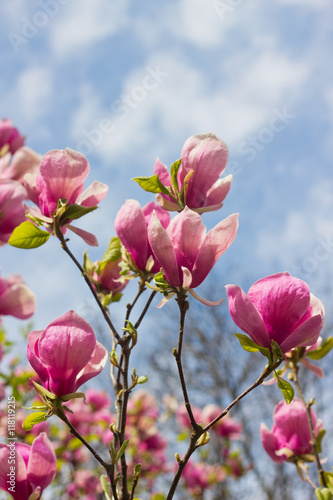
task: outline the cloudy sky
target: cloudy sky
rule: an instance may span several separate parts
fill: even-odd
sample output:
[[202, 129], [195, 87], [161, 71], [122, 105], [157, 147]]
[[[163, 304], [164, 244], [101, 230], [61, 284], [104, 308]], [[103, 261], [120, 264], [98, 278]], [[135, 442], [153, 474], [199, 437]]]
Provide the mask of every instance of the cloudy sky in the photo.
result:
[[[16, 0], [1, 4], [1, 80], [0, 105], [2, 117], [9, 117], [27, 138], [27, 145], [44, 155], [48, 150], [69, 147], [85, 153], [91, 165], [90, 182], [96, 179], [109, 184], [110, 190], [99, 211], [80, 221], [81, 227], [94, 232], [99, 239], [100, 249], [89, 250], [93, 259], [99, 258], [114, 232], [113, 219], [126, 198], [137, 198], [143, 205], [153, 198], [129, 180], [135, 175], [151, 175], [156, 156], [168, 166], [179, 157], [183, 143], [190, 135], [213, 132], [225, 141], [230, 151], [228, 173], [234, 173], [233, 185], [222, 211], [206, 215], [204, 221], [209, 228], [231, 213], [240, 212], [240, 228], [235, 242], [219, 263], [222, 270], [238, 264], [256, 280], [270, 273], [286, 270], [308, 281], [317, 295], [326, 285], [322, 277], [333, 276], [333, 148], [333, 68], [331, 60], [333, 32], [333, 3], [329, 0], [165, 0], [150, 2], [95, 0]], [[85, 285], [54, 239], [36, 251], [25, 251], [6, 247], [1, 249], [2, 275], [20, 272], [37, 295], [38, 307], [35, 324], [38, 329], [70, 308], [87, 314]], [[85, 247], [74, 235], [70, 243], [79, 258]]]

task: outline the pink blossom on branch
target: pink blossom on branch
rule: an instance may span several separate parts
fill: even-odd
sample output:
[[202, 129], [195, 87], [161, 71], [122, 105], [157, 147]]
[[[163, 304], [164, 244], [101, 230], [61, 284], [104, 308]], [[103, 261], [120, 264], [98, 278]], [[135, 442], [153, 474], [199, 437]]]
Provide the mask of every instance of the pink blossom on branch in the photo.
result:
[[155, 259], [151, 268], [149, 264], [153, 257], [153, 253], [151, 247], [148, 237], [148, 226], [154, 211], [156, 216], [165, 230], [170, 222], [170, 217], [169, 213], [162, 209], [153, 201], [141, 208], [139, 202], [135, 200], [127, 200], [117, 214], [115, 221], [115, 228], [118, 236], [121, 242], [129, 254], [131, 254], [133, 261], [139, 270], [146, 270], [155, 273], [159, 271], [161, 267], [159, 261]]
[[2, 119], [0, 122], [0, 151], [7, 146], [10, 153], [14, 153], [23, 146], [25, 141], [25, 137], [21, 136], [17, 128], [13, 126], [11, 120], [7, 119]]
[[[199, 213], [218, 210], [222, 207], [225, 198], [230, 190], [233, 175], [229, 175], [221, 180], [220, 177], [226, 169], [228, 158], [228, 149], [225, 143], [213, 134], [208, 132], [208, 134], [196, 135], [189, 138], [184, 145], [181, 154], [181, 164], [178, 174], [178, 185], [181, 196], [182, 204]], [[166, 186], [171, 187], [171, 179], [166, 167], [157, 158], [154, 168], [154, 174], [157, 174], [161, 182]], [[168, 210], [180, 210], [180, 208], [173, 198], [165, 194], [161, 193], [155, 196], [159, 204]]]
[[[274, 424], [271, 431], [265, 424], [261, 424], [260, 430], [262, 443], [265, 450], [275, 462], [280, 463], [295, 455], [304, 455], [313, 453], [313, 448], [311, 444], [311, 434], [306, 409], [302, 401], [296, 398], [288, 405], [283, 401], [276, 406], [274, 412]], [[322, 428], [322, 422], [318, 420], [315, 413], [311, 408], [311, 415], [316, 438], [319, 432]]]
[[27, 350], [28, 360], [37, 373], [46, 389], [59, 397], [76, 392], [81, 385], [101, 372], [107, 360], [108, 354], [106, 349], [98, 342], [91, 327], [86, 321], [73, 311], [69, 311], [49, 324], [44, 330], [32, 331], [28, 337], [28, 346]]
[[0, 182], [0, 245], [8, 242], [9, 239], [14, 229], [24, 221], [26, 220], [23, 202], [26, 196], [26, 192], [22, 185], [18, 182], [10, 180]]
[[232, 319], [244, 332], [248, 334], [255, 343], [266, 348], [271, 348], [271, 341], [275, 340], [284, 354], [294, 348], [310, 346], [316, 343], [323, 325], [324, 307], [322, 303], [318, 298], [311, 294], [308, 285], [303, 281], [291, 276], [286, 272], [275, 274], [259, 280], [251, 286], [247, 295], [238, 285], [227, 285], [226, 287], [229, 303], [229, 309]]
[[12, 156], [9, 152], [3, 156], [0, 160], [0, 179], [3, 180], [9, 179], [14, 180], [21, 182], [25, 174], [29, 173], [36, 174], [38, 170], [42, 157], [42, 156], [31, 149], [25, 146], [18, 149]]
[[[199, 214], [185, 207], [186, 208], [173, 219], [166, 230], [161, 224], [157, 217], [153, 215], [148, 227], [148, 239], [155, 257], [160, 263], [168, 283], [174, 287], [181, 287], [198, 298], [192, 289], [200, 285], [207, 276], [220, 256], [228, 249], [236, 237], [238, 226], [238, 214], [234, 214], [223, 220], [207, 233], [205, 227]], [[213, 304], [205, 301], [208, 306]]]
[[[43, 490], [51, 483], [55, 476], [56, 472], [56, 458], [55, 453], [51, 444], [44, 431], [33, 441], [32, 446], [17, 442], [12, 442], [12, 448], [6, 444], [0, 443], [0, 488], [12, 495], [14, 500], [36, 500], [40, 499]], [[14, 463], [14, 475], [9, 475], [13, 469], [10, 465]], [[14, 458], [14, 462], [10, 461]]]
[[[213, 426], [212, 430], [218, 436], [230, 439], [240, 439], [242, 431], [242, 424], [227, 414], [226, 416], [221, 419]], [[224, 409], [214, 404], [208, 404], [203, 408], [202, 413], [202, 423], [206, 426], [222, 413], [223, 410]]]
[[36, 307], [36, 303], [35, 296], [25, 283], [22, 280], [20, 276], [13, 275], [6, 278], [0, 278], [0, 316], [5, 315], [9, 315], [21, 319], [26, 319], [30, 317], [35, 313]]
[[[52, 150], [43, 156], [38, 174], [26, 174], [23, 183], [27, 191], [29, 199], [38, 206], [38, 210], [28, 207], [30, 214], [41, 219], [50, 224], [54, 221], [52, 218], [56, 211], [59, 200], [67, 200], [67, 205], [77, 204], [86, 207], [92, 207], [97, 205], [106, 196], [108, 189], [106, 185], [96, 181], [84, 191], [84, 181], [88, 175], [90, 169], [88, 161], [85, 156], [78, 152], [70, 149], [63, 150]], [[68, 228], [83, 238], [88, 245], [98, 246], [95, 236], [89, 233], [71, 225], [67, 220], [63, 227]]]

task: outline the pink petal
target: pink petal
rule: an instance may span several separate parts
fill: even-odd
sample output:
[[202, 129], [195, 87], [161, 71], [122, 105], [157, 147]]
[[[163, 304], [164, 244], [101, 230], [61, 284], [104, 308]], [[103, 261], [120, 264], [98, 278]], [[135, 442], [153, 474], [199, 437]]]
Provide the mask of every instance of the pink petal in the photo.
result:
[[10, 176], [10, 178], [20, 181], [22, 180], [24, 175], [28, 173], [37, 173], [42, 157], [42, 156], [34, 151], [28, 147], [24, 146], [15, 152], [12, 158], [11, 164], [6, 174]]
[[27, 471], [28, 475], [28, 479], [34, 491], [39, 485], [43, 491], [53, 480], [56, 474], [56, 458], [54, 450], [51, 443], [47, 437], [46, 433], [42, 432], [34, 441], [32, 445]]
[[227, 195], [230, 189], [233, 177], [232, 175], [229, 175], [224, 178], [219, 180], [209, 189], [207, 193], [205, 205], [207, 206], [219, 204], [223, 202]]
[[192, 270], [193, 279], [192, 288], [199, 286], [206, 277], [220, 256], [227, 250], [234, 240], [236, 236], [238, 227], [238, 214], [233, 214], [216, 225], [212, 230], [208, 232], [202, 243], [196, 260]]
[[95, 350], [90, 360], [82, 371], [79, 373], [75, 387], [75, 391], [83, 384], [100, 373], [104, 367], [108, 358], [108, 352], [100, 342], [96, 342]]
[[[280, 346], [293, 329], [297, 323], [307, 311], [310, 300], [310, 291], [308, 285], [303, 281], [295, 278], [286, 273], [278, 273], [261, 279], [252, 285], [247, 295], [256, 307], [261, 315], [266, 326], [268, 333]], [[291, 345], [289, 350], [297, 345]], [[286, 345], [290, 345], [288, 341]]]
[[241, 288], [236, 285], [227, 285], [226, 288], [229, 304], [229, 308], [230, 314], [234, 322], [246, 333], [251, 337], [254, 342], [261, 346], [269, 348], [271, 347], [271, 342], [264, 323], [258, 311], [255, 306]]
[[173, 243], [169, 235], [155, 214], [153, 214], [148, 227], [148, 239], [153, 252], [156, 258], [159, 262], [165, 273], [166, 278], [169, 283], [174, 286], [181, 286], [181, 282], [178, 271], [178, 266]]
[[36, 303], [35, 296], [27, 286], [21, 283], [10, 286], [0, 297], [0, 315], [10, 315], [20, 319], [26, 319], [32, 316], [36, 309]]
[[70, 311], [49, 324], [42, 334], [39, 341], [39, 358], [49, 373], [50, 377], [50, 381], [49, 390], [60, 396], [72, 392], [76, 377], [81, 370], [85, 368], [95, 350], [96, 340], [94, 333], [90, 325], [82, 318], [73, 311]]
[[[27, 500], [28, 496], [27, 471], [26, 464], [24, 459], [18, 451], [23, 447], [27, 448], [29, 453], [30, 446], [19, 443], [15, 444], [15, 448], [17, 452], [15, 458], [15, 494], [11, 496], [16, 500]], [[6, 444], [0, 443], [0, 489], [7, 491], [11, 485], [6, 482], [9, 480], [10, 466], [8, 462], [10, 458], [10, 449]]]
[[219, 305], [223, 302], [224, 299], [221, 299], [217, 301], [209, 301], [201, 297], [191, 288], [188, 291], [194, 298], [203, 304], [211, 307]]
[[184, 290], [188, 290], [190, 288], [192, 280], [192, 276], [191, 273], [186, 267], [182, 266], [181, 268], [183, 275], [183, 282], [182, 287]]
[[90, 207], [98, 205], [99, 202], [104, 199], [107, 194], [109, 189], [107, 185], [98, 181], [94, 181], [84, 192], [79, 195], [76, 201], [77, 204], [81, 204], [83, 206]]
[[170, 175], [166, 166], [157, 158], [154, 165], [154, 174], [158, 176], [163, 185], [167, 186], [171, 186], [171, 182]]
[[[179, 271], [182, 265], [192, 271], [193, 266], [197, 258], [206, 235], [206, 229], [199, 214], [191, 210], [186, 206], [184, 210], [172, 219], [167, 229], [167, 232], [171, 239], [176, 257]], [[192, 283], [192, 287], [197, 286]]]
[[205, 204], [206, 195], [208, 191], [218, 179], [225, 169], [228, 159], [228, 149], [225, 143], [210, 132], [209, 134], [191, 136], [184, 144], [181, 155], [182, 161], [181, 167], [179, 175], [182, 184], [185, 177], [192, 169], [194, 172], [190, 180], [186, 203], [188, 206], [197, 208]]
[[68, 224], [64, 227], [66, 227], [79, 236], [85, 241], [88, 245], [96, 247], [99, 246], [97, 238], [91, 233], [84, 230], [80, 228], [78, 228], [69, 224]]
[[24, 177], [22, 183], [26, 190], [28, 195], [28, 197], [34, 204], [38, 205], [38, 202], [40, 191], [36, 184], [37, 180], [37, 174], [33, 173], [28, 173], [24, 175]]
[[117, 214], [115, 221], [115, 227], [117, 234], [127, 251], [132, 254], [134, 260], [139, 269], [145, 269], [148, 257], [148, 250], [147, 227], [145, 217], [141, 209], [139, 202], [135, 200], [127, 200]]
[[323, 319], [321, 315], [316, 315], [302, 323], [293, 331], [287, 336], [283, 342], [279, 343], [280, 347], [283, 352], [289, 352], [292, 348], [309, 346], [317, 342], [318, 338], [323, 327]]
[[317, 377], [322, 378], [324, 377], [324, 372], [322, 368], [312, 363], [306, 358], [302, 358], [300, 361], [306, 368], [313, 372]]
[[170, 222], [170, 215], [166, 210], [162, 208], [157, 204], [153, 201], [145, 205], [142, 209], [142, 211], [145, 217], [146, 223], [148, 227], [148, 225], [152, 216], [155, 210], [155, 215], [157, 216], [165, 230], [168, 226]]
[[76, 151], [69, 149], [63, 150], [53, 150], [44, 155], [40, 167], [40, 172], [37, 178], [37, 186], [41, 192], [39, 202], [39, 206], [45, 215], [50, 216], [56, 208], [59, 199], [67, 199], [69, 204], [75, 203], [78, 197], [83, 192], [83, 183], [89, 172], [89, 165], [88, 161], [84, 155]]
[[265, 450], [271, 458], [271, 459], [277, 463], [281, 463], [286, 460], [286, 456], [278, 456], [275, 452], [279, 450], [279, 443], [276, 437], [268, 428], [265, 424], [261, 424], [260, 429], [260, 433], [261, 437], [262, 445]]

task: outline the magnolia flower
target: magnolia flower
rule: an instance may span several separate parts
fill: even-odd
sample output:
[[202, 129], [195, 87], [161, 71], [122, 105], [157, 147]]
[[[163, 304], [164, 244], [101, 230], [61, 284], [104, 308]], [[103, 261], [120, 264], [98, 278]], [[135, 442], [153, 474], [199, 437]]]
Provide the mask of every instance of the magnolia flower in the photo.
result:
[[148, 232], [147, 227], [151, 219], [154, 211], [156, 217], [159, 221], [164, 229], [167, 227], [170, 221], [170, 215], [153, 201], [141, 208], [139, 202], [135, 200], [127, 200], [118, 213], [115, 220], [115, 228], [118, 236], [128, 253], [130, 253], [135, 264], [139, 270], [146, 270], [156, 274], [160, 269], [160, 263], [155, 258], [152, 262], [153, 254], [148, 238]]
[[36, 307], [35, 295], [31, 291], [25, 284], [20, 276], [16, 275], [12, 275], [4, 279], [0, 277], [0, 316], [5, 315], [10, 315], [20, 319], [26, 319], [30, 317], [35, 313]]
[[25, 137], [20, 135], [18, 129], [13, 126], [12, 122], [8, 119], [0, 120], [0, 152], [6, 145], [12, 155], [17, 150], [23, 146], [25, 141]]
[[[78, 152], [70, 149], [63, 150], [53, 150], [44, 155], [41, 161], [39, 174], [26, 174], [24, 178], [23, 183], [27, 191], [29, 199], [38, 206], [38, 210], [32, 207], [28, 207], [29, 213], [49, 224], [53, 222], [52, 216], [56, 213], [59, 200], [66, 200], [67, 205], [75, 204], [87, 207], [92, 207], [96, 205], [106, 196], [108, 189], [106, 185], [96, 181], [88, 188], [84, 191], [84, 181], [90, 170], [88, 161], [85, 156]], [[97, 247], [98, 243], [94, 235], [73, 226], [66, 220], [63, 231], [68, 228], [83, 238], [86, 243]]]
[[23, 201], [27, 195], [22, 185], [18, 182], [10, 180], [0, 182], [0, 245], [8, 242], [12, 232], [19, 225], [26, 220], [25, 215], [25, 210], [23, 206]]
[[[234, 214], [223, 220], [206, 234], [206, 229], [199, 214], [186, 207], [170, 223], [166, 230], [156, 216], [152, 217], [148, 227], [148, 239], [155, 257], [162, 267], [168, 283], [174, 287], [181, 287], [197, 298], [200, 298], [191, 290], [200, 285], [204, 280], [218, 259], [229, 247], [236, 237], [238, 226], [238, 214]], [[200, 299], [207, 305], [214, 305], [203, 299]]]
[[[242, 429], [242, 424], [237, 421], [227, 414], [226, 416], [221, 419], [214, 425], [212, 429], [216, 435], [227, 438], [232, 439], [239, 439], [241, 435]], [[222, 413], [223, 410], [224, 409], [214, 404], [208, 404], [203, 408], [202, 413], [202, 423], [206, 426]]]
[[[110, 292], [114, 294], [118, 294], [124, 289], [128, 282], [129, 281], [121, 280], [121, 276], [120, 274], [121, 270], [120, 264], [122, 260], [121, 258], [115, 261], [108, 261], [98, 272], [94, 272], [93, 278], [95, 282], [99, 283], [99, 284], [105, 291]], [[94, 264], [96, 269], [98, 269], [99, 262], [98, 261]]]
[[270, 349], [272, 340], [276, 341], [284, 354], [294, 348], [310, 346], [316, 342], [323, 326], [324, 306], [318, 298], [311, 294], [308, 285], [303, 281], [290, 276], [287, 272], [272, 275], [262, 279], [253, 284], [246, 295], [241, 288], [236, 285], [227, 285], [226, 288], [229, 301], [229, 311], [234, 322], [258, 345]]
[[28, 337], [28, 346], [27, 350], [28, 360], [37, 373], [46, 389], [59, 397], [71, 393], [75, 393], [82, 384], [99, 374], [105, 365], [108, 355], [107, 350], [96, 340], [95, 335], [90, 325], [82, 318], [73, 311], [69, 311], [49, 324], [46, 329], [39, 331], [32, 331]]
[[[198, 213], [217, 210], [222, 207], [225, 198], [230, 190], [232, 179], [232, 175], [219, 179], [226, 167], [228, 159], [228, 150], [226, 144], [220, 139], [211, 133], [208, 134], [191, 136], [184, 144], [181, 154], [181, 164], [178, 174], [178, 184], [182, 199], [182, 203]], [[161, 182], [166, 186], [171, 187], [171, 179], [166, 167], [157, 158], [154, 168], [154, 174], [157, 174]], [[169, 196], [161, 193], [156, 195], [157, 202], [166, 209], [180, 211], [178, 204]]]
[[56, 457], [51, 443], [43, 431], [39, 436], [35, 438], [31, 446], [21, 443], [12, 441], [6, 444], [0, 443], [0, 488], [12, 495], [14, 500], [39, 500], [43, 491], [52, 481], [56, 474]]
[[[280, 463], [295, 455], [304, 455], [313, 453], [313, 448], [311, 444], [311, 434], [306, 409], [302, 401], [298, 399], [294, 398], [292, 402], [288, 405], [283, 401], [279, 403], [275, 408], [273, 417], [275, 422], [271, 431], [265, 424], [261, 424], [260, 430], [262, 443], [265, 450], [275, 462]], [[322, 428], [322, 422], [318, 420], [315, 413], [311, 408], [311, 414], [315, 436], [316, 438]]]
[[37, 173], [42, 158], [43, 157], [31, 149], [24, 146], [17, 150], [13, 155], [9, 152], [3, 156], [0, 160], [0, 179], [2, 180], [9, 179], [18, 181], [22, 181], [25, 174], [30, 173]]

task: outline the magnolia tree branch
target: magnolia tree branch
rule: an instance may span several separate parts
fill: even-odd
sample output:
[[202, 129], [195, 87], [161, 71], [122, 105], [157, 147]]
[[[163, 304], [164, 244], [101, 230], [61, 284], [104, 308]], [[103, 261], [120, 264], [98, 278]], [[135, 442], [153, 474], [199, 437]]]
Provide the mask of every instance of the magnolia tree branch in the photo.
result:
[[299, 368], [297, 364], [291, 363], [291, 368], [293, 376], [293, 381], [295, 385], [297, 391], [306, 409], [307, 416], [309, 424], [311, 437], [311, 445], [312, 445], [316, 463], [320, 482], [323, 487], [327, 487], [324, 471], [320, 459], [316, 439], [311, 411], [312, 402], [307, 403], [304, 396], [303, 392], [300, 386], [298, 376]]
[[197, 424], [193, 429], [190, 440], [189, 446], [182, 460], [178, 459], [178, 469], [166, 498], [166, 500], [172, 500], [183, 471], [190, 458], [194, 452], [200, 445], [197, 440], [212, 427], [217, 422], [221, 419], [243, 398], [262, 383], [272, 372], [275, 369], [283, 362], [280, 360], [271, 368], [268, 364], [262, 373], [254, 383], [234, 400], [224, 411], [209, 424], [203, 428]]
[[75, 428], [68, 419], [63, 410], [64, 409], [59, 409], [54, 412], [69, 428], [71, 433], [78, 439], [82, 442], [85, 447], [91, 452], [94, 457], [103, 467], [106, 471], [111, 483], [111, 488], [114, 500], [118, 500], [118, 496], [114, 479], [114, 465], [110, 463], [105, 462], [100, 456]]
[[60, 241], [61, 245], [63, 249], [69, 256], [78, 268], [87, 284], [97, 303], [102, 313], [104, 318], [112, 332], [115, 337], [120, 344], [121, 342], [121, 338], [118, 333], [111, 320], [111, 319], [102, 304], [94, 287], [91, 282], [87, 274], [81, 265], [72, 253], [69, 248], [60, 227], [55, 228], [56, 235]]

